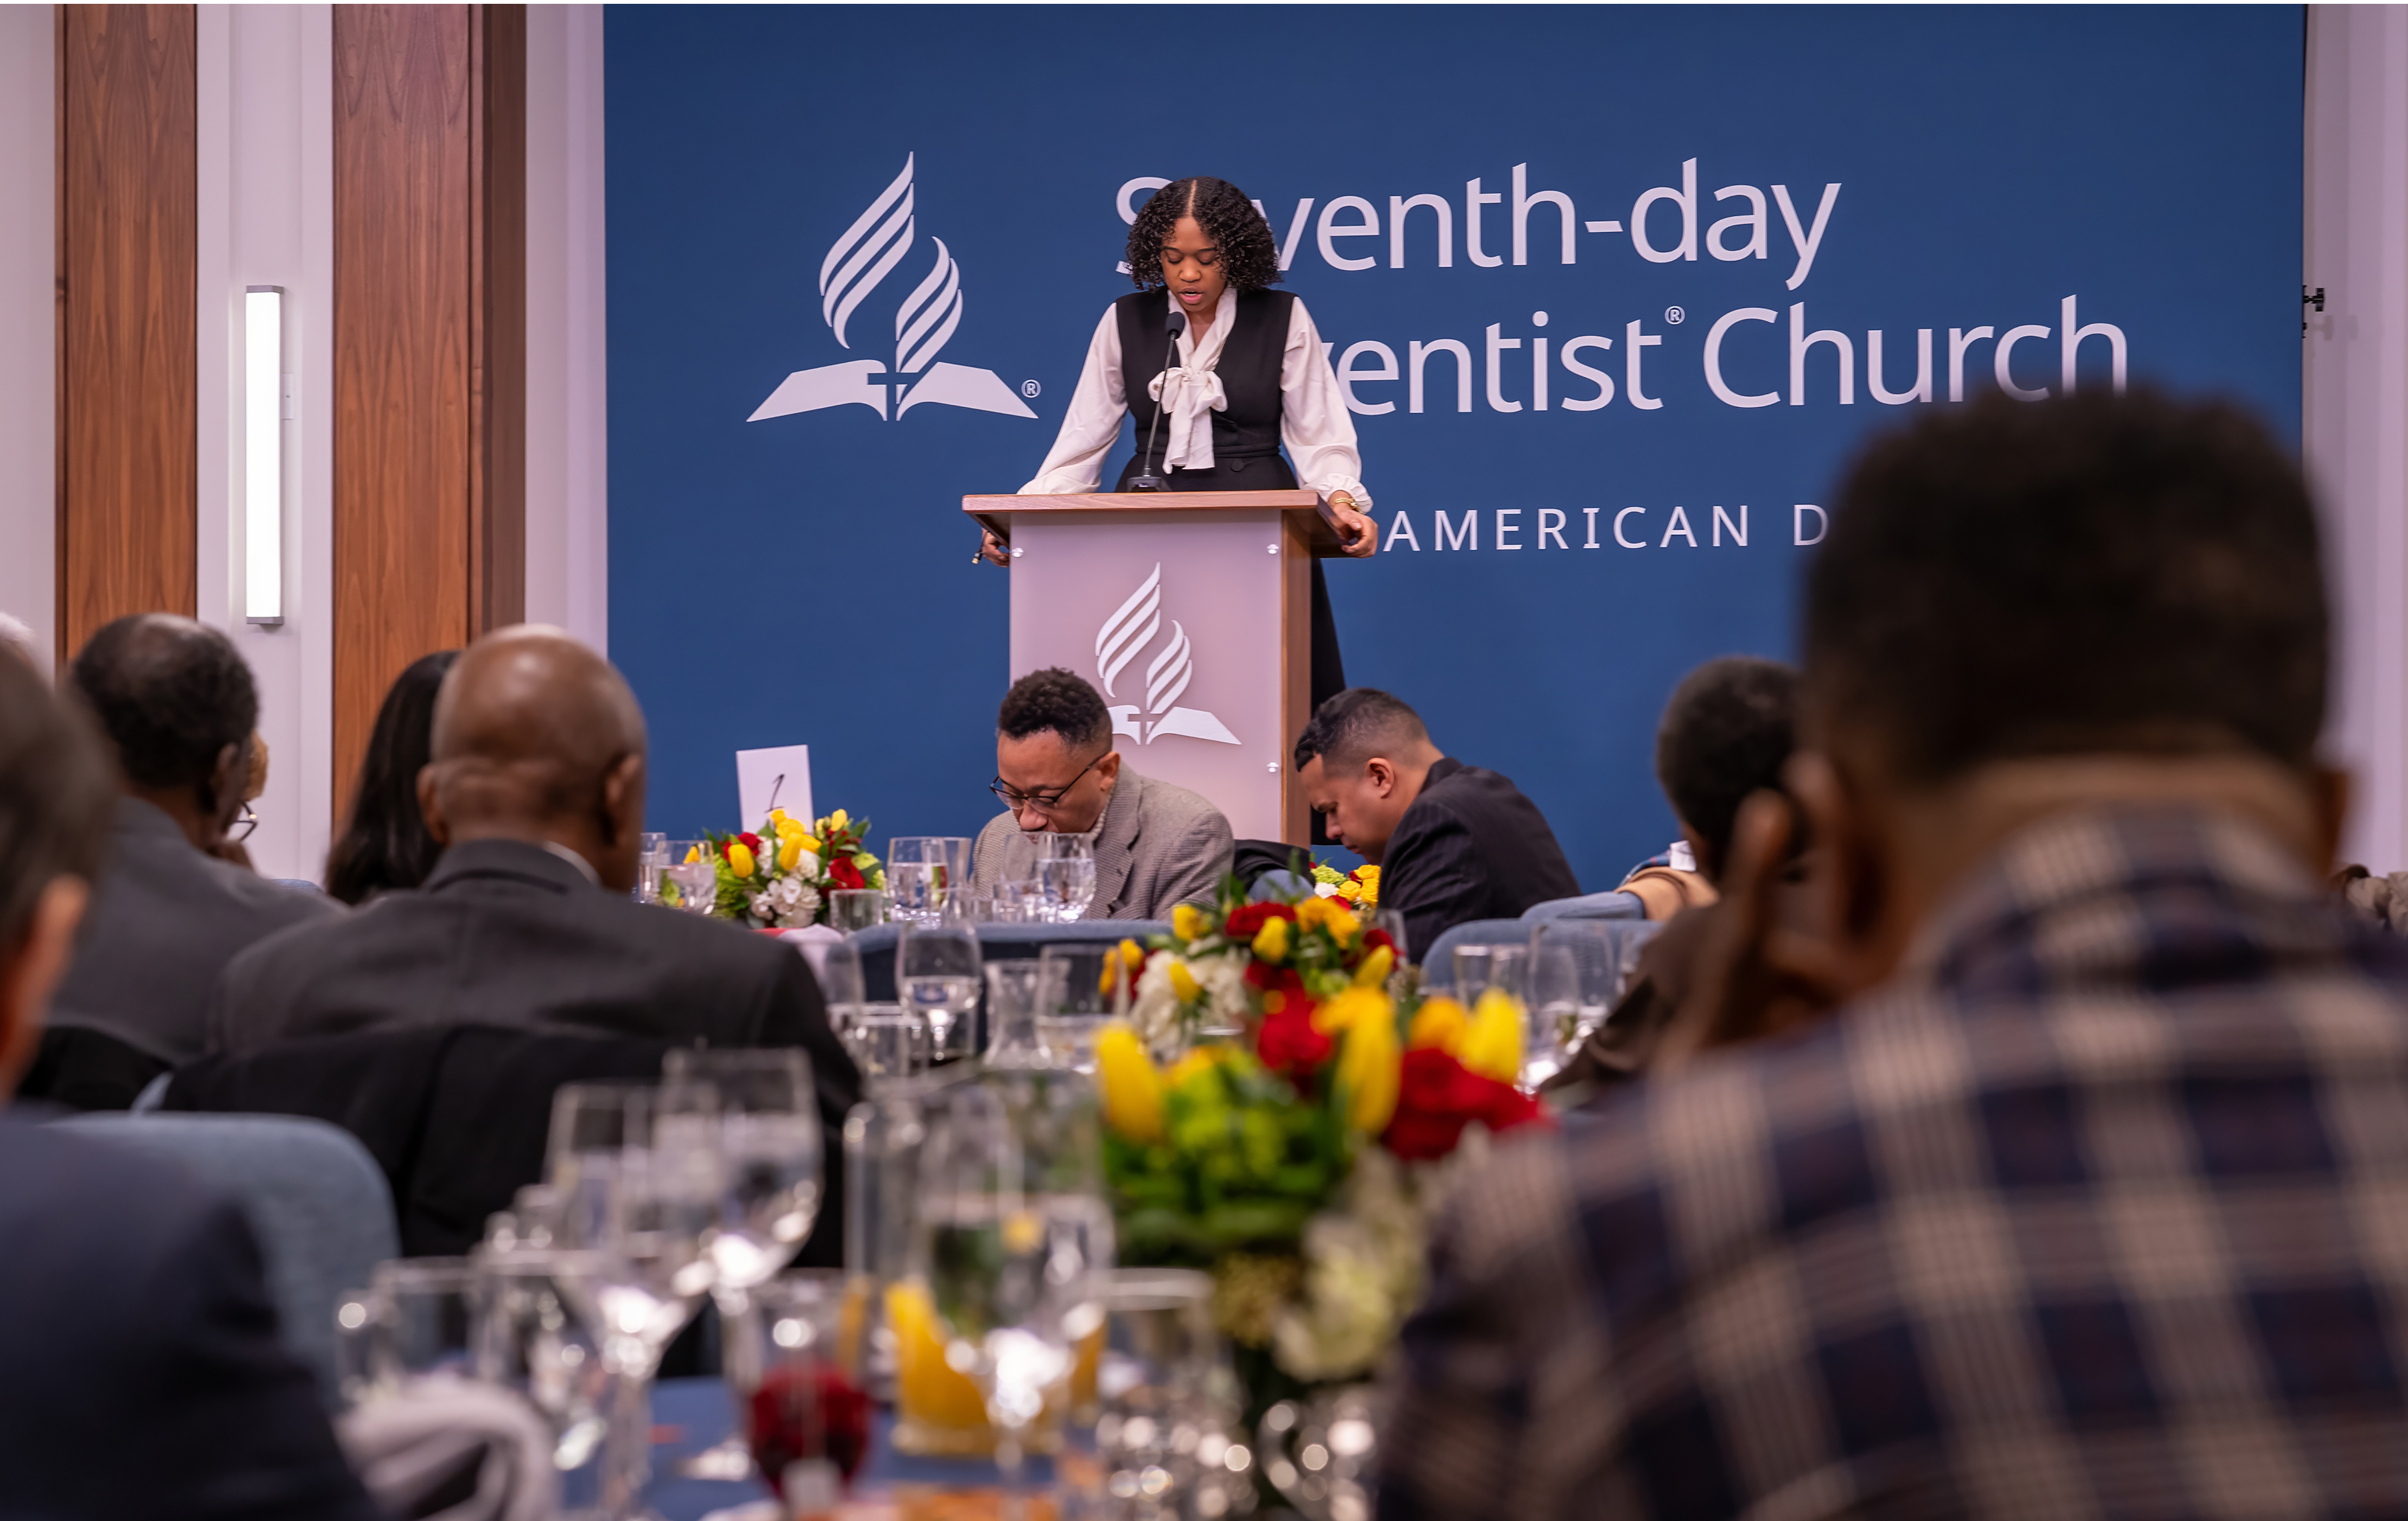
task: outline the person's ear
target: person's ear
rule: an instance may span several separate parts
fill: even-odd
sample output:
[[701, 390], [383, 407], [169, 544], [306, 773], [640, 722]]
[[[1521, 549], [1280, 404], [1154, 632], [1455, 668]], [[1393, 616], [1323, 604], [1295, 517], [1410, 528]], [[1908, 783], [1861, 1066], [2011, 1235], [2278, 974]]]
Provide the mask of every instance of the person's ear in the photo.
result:
[[1684, 821], [1675, 821], [1680, 823], [1682, 838], [1688, 844], [1698, 874], [1710, 883], [1719, 881], [1723, 864], [1707, 841]]
[[434, 762], [421, 768], [416, 781], [416, 791], [423, 821], [430, 836], [438, 846], [448, 847], [450, 840], [450, 828], [440, 802], [437, 768]]
[[217, 757], [208, 784], [208, 795], [199, 800], [204, 813], [214, 821], [218, 834], [222, 834], [241, 810], [250, 773], [250, 738], [223, 746]]
[[1803, 749], [1793, 754], [1784, 768], [1784, 787], [1805, 822], [1807, 836], [1816, 845], [1808, 890], [1814, 899], [1811, 913], [1838, 954], [1846, 957], [1876, 955], [1888, 905], [1899, 885], [1891, 881], [1891, 860], [1879, 826], [1845, 772], [1828, 754]]
[[1110, 752], [1097, 763], [1095, 771], [1103, 789], [1108, 793], [1115, 788], [1123, 754], [1115, 749]]
[[89, 887], [80, 878], [63, 876], [52, 879], [36, 898], [25, 935], [15, 954], [0, 966], [0, 1096], [13, 1090], [37, 1045], [50, 995], [71, 958], [76, 932], [88, 900]]
[[602, 790], [602, 818], [597, 821], [603, 843], [610, 847], [639, 835], [645, 801], [646, 761], [640, 753], [630, 753], [612, 766], [605, 775]]
[[2330, 877], [2340, 859], [2341, 842], [2354, 792], [2354, 777], [2347, 769], [2320, 765], [2313, 769], [2310, 779], [2318, 836], [2316, 843], [2321, 853], [2320, 861], [2314, 863], [2320, 877]]
[[1365, 774], [1369, 784], [1378, 796], [1384, 799], [1393, 796], [1398, 784], [1398, 772], [1394, 764], [1384, 757], [1373, 757], [1365, 764]]

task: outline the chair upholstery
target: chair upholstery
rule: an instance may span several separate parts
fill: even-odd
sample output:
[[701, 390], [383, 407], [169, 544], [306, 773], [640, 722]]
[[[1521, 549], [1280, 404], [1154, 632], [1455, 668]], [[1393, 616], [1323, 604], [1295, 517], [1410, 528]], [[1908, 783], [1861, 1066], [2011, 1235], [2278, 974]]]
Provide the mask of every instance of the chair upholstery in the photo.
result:
[[150, 1083], [168, 1070], [168, 1063], [113, 1035], [94, 1028], [53, 1024], [43, 1030], [35, 1057], [14, 1093], [19, 1098], [39, 1099], [79, 1111], [127, 1111]]
[[[1456, 945], [1526, 945], [1540, 924], [1524, 919], [1472, 921], [1454, 926], [1441, 935], [1422, 964], [1425, 987], [1450, 992], [1455, 984], [1453, 952]], [[1602, 921], [1603, 931], [1616, 942], [1616, 954], [1626, 967], [1630, 952], [1659, 930], [1659, 924], [1641, 918]]]
[[1526, 923], [1559, 919], [1610, 920], [1640, 920], [1645, 917], [1644, 905], [1635, 895], [1616, 890], [1543, 901], [1526, 909], [1520, 916]]
[[[1113, 943], [1128, 938], [1142, 945], [1150, 935], [1169, 933], [1167, 922], [1108, 920], [1053, 924], [989, 924], [977, 926], [982, 960], [1036, 959], [1046, 945]], [[889, 923], [855, 932], [851, 938], [860, 954], [867, 998], [874, 1002], [893, 1002], [897, 997], [895, 976], [895, 948], [902, 926]]]
[[395, 1256], [397, 1242], [393, 1200], [384, 1175], [360, 1142], [336, 1126], [314, 1119], [262, 1114], [107, 1114], [81, 1115], [59, 1122], [169, 1160], [238, 1196], [259, 1239], [284, 1344], [316, 1374], [322, 1398], [332, 1405], [337, 1386], [335, 1311], [343, 1292], [367, 1284], [374, 1264]]

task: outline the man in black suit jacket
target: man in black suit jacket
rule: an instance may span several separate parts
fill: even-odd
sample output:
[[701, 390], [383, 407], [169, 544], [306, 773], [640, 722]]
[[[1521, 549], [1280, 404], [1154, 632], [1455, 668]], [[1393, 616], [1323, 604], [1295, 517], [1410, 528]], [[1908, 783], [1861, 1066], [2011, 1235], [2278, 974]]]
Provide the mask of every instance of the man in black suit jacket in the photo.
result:
[[[235, 1199], [173, 1168], [92, 1138], [0, 1114], [0, 1512], [11, 1516], [373, 1521], [377, 1511], [346, 1466], [308, 1372], [280, 1346], [257, 1241]], [[0, 1096], [12, 1090], [36, 1045], [49, 997], [65, 963], [102, 855], [111, 803], [107, 759], [16, 654], [0, 650]]]
[[1418, 714], [1400, 700], [1378, 689], [1350, 688], [1324, 701], [1295, 747], [1295, 758], [1310, 806], [1325, 817], [1329, 837], [1381, 868], [1377, 905], [1404, 914], [1409, 953], [1417, 960], [1455, 925], [1484, 918], [1513, 918], [1535, 903], [1578, 894], [1578, 883], [1546, 820], [1507, 777], [1444, 755], [1433, 745]]
[[721, 924], [632, 901], [644, 799], [645, 728], [632, 693], [609, 663], [558, 631], [523, 625], [492, 634], [466, 650], [446, 676], [434, 716], [433, 760], [420, 778], [420, 801], [430, 831], [447, 849], [423, 888], [385, 895], [349, 919], [289, 930], [255, 944], [227, 967], [210, 1018], [212, 1049], [241, 1055], [281, 1040], [426, 1024], [588, 1030], [689, 1044], [805, 1047], [820, 1080], [823, 1107], [838, 1116], [858, 1098], [858, 1074], [833, 1033], [810, 968], [793, 947]]

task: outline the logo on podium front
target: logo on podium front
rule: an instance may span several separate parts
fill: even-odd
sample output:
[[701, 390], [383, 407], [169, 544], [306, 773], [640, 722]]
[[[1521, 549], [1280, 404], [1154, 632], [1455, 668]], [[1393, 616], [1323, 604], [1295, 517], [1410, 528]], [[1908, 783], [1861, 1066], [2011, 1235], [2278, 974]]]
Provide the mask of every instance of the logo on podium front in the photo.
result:
[[[1167, 735], [1232, 745], [1242, 743], [1212, 712], [1175, 705], [1194, 677], [1193, 646], [1180, 622], [1172, 620], [1170, 637], [1143, 668], [1144, 702], [1110, 706], [1114, 735], [1127, 734], [1145, 746]], [[1163, 626], [1161, 568], [1158, 563], [1132, 595], [1104, 623], [1096, 636], [1094, 655], [1106, 697], [1117, 697], [1116, 682], [1153, 644]]]
[[[893, 360], [861, 359], [792, 372], [746, 421], [752, 422], [853, 404], [867, 406], [891, 422], [921, 404], [961, 408], [1034, 419], [1037, 415], [994, 371], [936, 361], [938, 356], [962, 321], [964, 303], [958, 267], [942, 240], [932, 237], [934, 263], [895, 313]], [[840, 348], [852, 349], [851, 323], [865, 301], [909, 256], [915, 241], [913, 155], [908, 155], [901, 172], [828, 251], [818, 274], [824, 318]]]

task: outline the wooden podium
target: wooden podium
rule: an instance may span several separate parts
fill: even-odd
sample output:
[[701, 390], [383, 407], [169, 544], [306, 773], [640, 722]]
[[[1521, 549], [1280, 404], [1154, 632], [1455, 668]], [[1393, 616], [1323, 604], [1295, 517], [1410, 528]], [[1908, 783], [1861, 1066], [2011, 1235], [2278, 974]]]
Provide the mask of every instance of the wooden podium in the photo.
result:
[[965, 496], [963, 509], [1010, 546], [1010, 675], [1058, 666], [1076, 671], [1105, 695], [1125, 764], [1147, 776], [1195, 790], [1221, 808], [1238, 837], [1307, 844], [1309, 815], [1289, 755], [1311, 713], [1311, 559], [1343, 552], [1314, 492], [1284, 491]]

